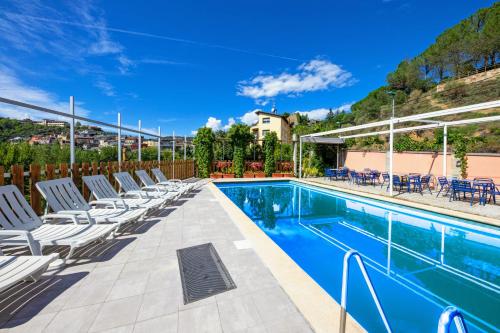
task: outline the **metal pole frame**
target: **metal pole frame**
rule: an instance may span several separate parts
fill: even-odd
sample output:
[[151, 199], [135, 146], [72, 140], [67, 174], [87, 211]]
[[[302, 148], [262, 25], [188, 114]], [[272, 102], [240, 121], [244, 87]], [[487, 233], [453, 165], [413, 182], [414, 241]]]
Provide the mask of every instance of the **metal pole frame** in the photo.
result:
[[138, 161], [141, 162], [142, 160], [142, 144], [141, 129], [142, 123], [141, 125], [141, 120], [138, 120], [138, 155]]
[[447, 177], [447, 134], [448, 126], [446, 123], [443, 128], [443, 171], [442, 173], [444, 177]]
[[175, 161], [175, 131], [173, 131], [172, 140], [172, 173], [172, 179], [175, 179], [175, 165], [174, 167]]
[[72, 115], [71, 121], [70, 124], [70, 165], [73, 165], [75, 162], [75, 115], [74, 100], [74, 96], [70, 96], [69, 103], [70, 114]]
[[184, 139], [184, 160], [188, 159], [187, 158], [187, 149], [186, 151], [187, 147], [187, 137], [185, 134]]
[[117, 141], [118, 157], [118, 161], [119, 171], [121, 171], [122, 158], [121, 153], [122, 155], [121, 149], [122, 151], [121, 142], [121, 113], [118, 113], [117, 116], [118, 130]]
[[302, 137], [300, 137], [299, 140], [299, 178], [302, 178]]
[[393, 151], [394, 131], [394, 118], [391, 118], [390, 125], [390, 131], [389, 136], [390, 134], [389, 141], [389, 177], [390, 175], [389, 184], [390, 189], [389, 193], [392, 198], [393, 194]]
[[157, 152], [157, 159], [159, 164], [161, 161], [161, 128], [159, 125], [158, 130], [158, 142], [157, 147], [158, 145]]

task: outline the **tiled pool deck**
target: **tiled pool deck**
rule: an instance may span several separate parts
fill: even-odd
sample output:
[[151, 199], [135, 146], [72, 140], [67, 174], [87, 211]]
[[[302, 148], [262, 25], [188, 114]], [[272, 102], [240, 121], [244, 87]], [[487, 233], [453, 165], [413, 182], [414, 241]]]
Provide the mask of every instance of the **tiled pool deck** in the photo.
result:
[[[277, 281], [252, 248], [237, 249], [233, 242], [244, 238], [213, 193], [205, 186], [198, 192], [149, 218], [130, 233], [79, 253], [76, 262], [68, 265], [62, 270], [45, 275], [39, 282], [22, 284], [0, 295], [0, 331], [9, 332], [191, 332], [310, 332], [311, 328]], [[238, 288], [185, 306], [183, 303], [176, 249], [212, 241]]]
[[[431, 195], [426, 189], [422, 195], [418, 193], [394, 192], [394, 199], [425, 205], [431, 207], [446, 209], [452, 212], [460, 212], [477, 216], [477, 221], [482, 222], [489, 223], [500, 226], [500, 203], [494, 204], [491, 202], [485, 205], [479, 205], [476, 199], [471, 207], [470, 202], [470, 195], [467, 196], [468, 200], [454, 201], [450, 201], [448, 196], [442, 196], [436, 197], [437, 191], [433, 190]], [[316, 178], [303, 178], [304, 181], [325, 185], [357, 192], [363, 192], [380, 196], [388, 197], [389, 193], [385, 187], [368, 185], [358, 185], [347, 182], [349, 181], [333, 180], [323, 177]], [[483, 221], [481, 217], [488, 218]]]

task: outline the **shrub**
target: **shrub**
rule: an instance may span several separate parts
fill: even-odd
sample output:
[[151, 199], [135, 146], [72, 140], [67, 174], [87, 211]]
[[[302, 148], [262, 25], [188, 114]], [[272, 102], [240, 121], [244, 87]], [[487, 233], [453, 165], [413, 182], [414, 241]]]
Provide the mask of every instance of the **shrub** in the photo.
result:
[[274, 171], [275, 173], [275, 150], [278, 140], [277, 136], [275, 132], [271, 132], [267, 133], [264, 139], [264, 143], [265, 159], [264, 169], [266, 176], [271, 176]]
[[254, 138], [250, 131], [249, 126], [242, 124], [235, 124], [231, 126], [228, 132], [228, 137], [232, 143], [233, 149], [233, 160], [234, 170], [236, 177], [242, 177], [245, 169], [245, 165], [244, 161], [245, 157], [245, 150], [249, 144]]
[[211, 128], [203, 127], [198, 130], [196, 135], [194, 139], [194, 143], [196, 147], [195, 153], [196, 155], [196, 162], [198, 166], [198, 170], [200, 177], [206, 178], [209, 177], [210, 173], [211, 164], [213, 160], [213, 145], [215, 138]]

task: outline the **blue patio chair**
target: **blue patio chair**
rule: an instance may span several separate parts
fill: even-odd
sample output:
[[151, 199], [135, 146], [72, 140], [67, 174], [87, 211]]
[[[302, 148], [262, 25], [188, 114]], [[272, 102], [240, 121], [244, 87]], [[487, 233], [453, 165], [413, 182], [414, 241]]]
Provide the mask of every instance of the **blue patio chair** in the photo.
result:
[[370, 173], [370, 181], [373, 186], [377, 185], [375, 184], [378, 183], [379, 183], [380, 172], [379, 172], [376, 170], [372, 170]]
[[405, 182], [402, 181], [400, 176], [396, 175], [393, 175], [393, 188], [395, 188], [397, 189], [399, 193], [403, 191], [403, 189], [406, 185]]
[[342, 179], [344, 182], [346, 179], [349, 180], [348, 173], [349, 173], [349, 169], [347, 168], [342, 168], [338, 173], [338, 177]]
[[436, 197], [438, 197], [440, 193], [444, 190], [446, 190], [445, 194], [443, 195], [448, 195], [448, 194], [450, 190], [450, 183], [449, 183], [447, 178], [443, 176], [439, 177], [438, 178], [438, 183], [440, 187]]
[[472, 187], [471, 182], [466, 180], [459, 180], [453, 179], [451, 183], [451, 191], [450, 202], [452, 199], [455, 200], [457, 199], [460, 200], [460, 193], [464, 194], [463, 195], [463, 198], [466, 199], [466, 194], [469, 193], [471, 194], [470, 205], [472, 206], [474, 198], [475, 193], [479, 191], [476, 188]]
[[349, 173], [349, 181], [354, 184], [358, 184], [358, 180], [357, 173], [355, 170], [351, 170]]
[[390, 181], [390, 177], [389, 173], [385, 172], [382, 172], [382, 177], [383, 181], [381, 185], [381, 189], [387, 181], [388, 184], [387, 187], [387, 191], [389, 186]]
[[432, 192], [430, 187], [430, 183], [432, 176], [433, 175], [424, 175], [426, 176], [422, 176], [420, 180], [421, 186], [421, 194], [423, 190], [423, 189], [427, 188], [431, 195], [432, 195]]
[[326, 168], [325, 167], [324, 172], [325, 177], [328, 177], [330, 181], [335, 177], [336, 179], [336, 174], [335, 170], [334, 170], [330, 168]]
[[493, 182], [489, 184], [489, 187], [488, 192], [490, 195], [489, 200], [488, 198], [488, 203], [490, 202], [493, 197], [493, 203], [496, 204], [496, 196], [499, 195], [500, 195], [500, 191], [498, 187]]

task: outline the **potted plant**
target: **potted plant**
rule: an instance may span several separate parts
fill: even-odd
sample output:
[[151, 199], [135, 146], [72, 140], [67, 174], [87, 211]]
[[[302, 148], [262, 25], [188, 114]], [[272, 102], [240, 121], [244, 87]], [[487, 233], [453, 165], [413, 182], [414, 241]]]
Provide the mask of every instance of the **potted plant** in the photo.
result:
[[263, 167], [263, 166], [262, 162], [252, 162], [250, 165], [250, 167], [253, 172], [255, 178], [263, 178], [265, 177], [265, 173], [262, 171]]
[[217, 164], [218, 169], [222, 171], [222, 178], [235, 178], [235, 175], [233, 171], [232, 170], [232, 163], [229, 161], [219, 161]]
[[292, 165], [290, 162], [286, 161], [287, 162], [281, 162], [282, 177], [293, 177], [294, 175], [292, 171]]

